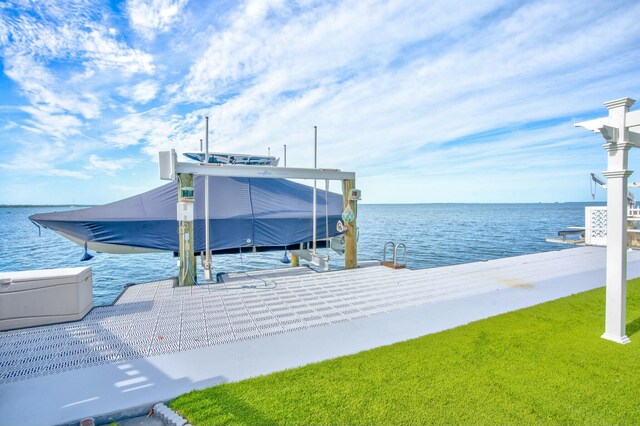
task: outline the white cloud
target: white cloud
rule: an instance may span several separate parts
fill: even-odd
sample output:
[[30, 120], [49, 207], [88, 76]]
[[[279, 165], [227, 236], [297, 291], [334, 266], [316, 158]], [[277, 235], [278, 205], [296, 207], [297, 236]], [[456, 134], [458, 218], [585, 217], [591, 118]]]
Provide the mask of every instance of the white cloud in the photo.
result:
[[7, 123], [1, 127], [1, 130], [10, 130], [19, 127], [19, 126], [16, 122], [12, 121], [7, 121]]
[[[121, 157], [146, 154], [155, 160], [158, 149], [177, 148], [179, 152], [196, 148], [203, 135], [204, 115], [209, 115], [213, 150], [266, 153], [268, 146], [276, 154], [287, 144], [289, 166], [311, 166], [313, 159], [313, 125], [319, 125], [319, 166], [355, 170], [369, 201], [455, 201], [481, 197], [476, 189], [465, 188], [465, 181], [480, 182], [498, 197], [501, 180], [514, 194], [518, 184], [534, 193], [558, 193], [551, 181], [578, 182], [578, 176], [603, 169], [600, 141], [571, 128], [571, 117], [592, 116], [605, 100], [637, 94], [640, 28], [635, 21], [640, 14], [640, 4], [629, 1], [612, 2], [603, 15], [596, 2], [571, 0], [563, 3], [547, 0], [515, 3], [504, 0], [447, 2], [443, 1], [253, 1], [205, 4], [180, 1], [129, 1], [117, 20], [97, 4], [75, 0], [69, 9], [46, 2], [16, 8], [37, 10], [0, 16], [0, 32], [5, 70], [30, 103], [19, 108], [31, 117], [14, 121], [35, 136], [49, 134], [52, 151], [88, 133], [100, 148], [91, 151], [74, 146], [76, 154], [101, 153], [93, 160], [125, 172]], [[53, 156], [56, 169], [68, 170], [61, 156]], [[154, 108], [140, 112], [143, 105], [153, 102]], [[119, 103], [115, 93], [133, 101]], [[129, 19], [130, 28], [122, 25], [122, 18]]]
[[155, 67], [152, 55], [137, 49], [131, 49], [111, 38], [105, 37], [105, 29], [100, 27], [98, 31], [92, 31], [83, 38], [81, 48], [86, 49], [85, 54], [90, 64], [102, 70], [117, 70], [125, 74], [143, 73], [147, 74], [151, 74], [155, 71]]
[[[303, 140], [311, 140], [311, 125], [320, 124], [324, 150], [343, 154], [339, 157], [323, 154], [342, 167], [358, 168], [385, 162], [385, 158], [414, 156], [419, 148], [430, 145], [435, 151], [443, 142], [494, 129], [570, 115], [595, 108], [614, 91], [624, 91], [635, 85], [630, 78], [608, 78], [613, 74], [630, 69], [628, 60], [616, 65], [607, 59], [615, 45], [637, 58], [638, 50], [627, 43], [640, 35], [631, 22], [640, 9], [637, 5], [610, 11], [606, 19], [592, 11], [592, 6], [575, 1], [570, 5], [541, 1], [515, 8], [510, 15], [502, 2], [472, 2], [457, 4], [455, 13], [444, 3], [358, 1], [320, 6], [292, 16], [278, 4], [252, 12], [252, 2], [231, 17], [228, 27], [211, 36], [207, 52], [192, 67], [182, 91], [182, 101], [194, 100], [221, 104], [209, 110], [214, 130], [220, 138], [251, 150], [279, 143], [293, 148]], [[303, 164], [311, 164], [311, 144], [304, 146]]]
[[78, 171], [65, 170], [61, 169], [48, 169], [41, 174], [53, 176], [62, 177], [68, 177], [78, 179], [89, 179], [89, 176], [88, 176], [82, 172]]
[[21, 89], [30, 102], [30, 106], [19, 107], [21, 110], [31, 115], [32, 118], [25, 121], [32, 127], [48, 133], [54, 138], [59, 138], [73, 134], [78, 134], [83, 123], [79, 116], [87, 119], [96, 118], [100, 112], [100, 106], [95, 96], [91, 94], [67, 90], [48, 70], [30, 56], [16, 56], [6, 63], [5, 73], [20, 85]]
[[19, 150], [11, 160], [0, 163], [0, 170], [7, 170], [15, 172], [25, 171], [31, 176], [46, 176], [65, 177], [77, 179], [89, 179], [88, 175], [81, 171], [60, 167], [60, 166], [73, 157], [73, 148], [67, 147], [60, 149], [52, 145], [33, 141], [18, 144]]
[[149, 154], [153, 158], [157, 158], [157, 151], [162, 149], [175, 148], [179, 150], [187, 150], [194, 149], [199, 143], [199, 138], [204, 137], [197, 133], [202, 120], [195, 112], [184, 116], [168, 113], [169, 108], [163, 107], [139, 113], [130, 113], [114, 121], [115, 129], [104, 137], [105, 141], [115, 147], [123, 148], [128, 146], [141, 145], [144, 152]]
[[130, 99], [137, 103], [145, 104], [155, 99], [159, 89], [158, 83], [152, 80], [147, 80], [130, 87], [124, 86], [118, 89], [118, 93], [122, 96]]
[[46, 134], [53, 138], [61, 139], [71, 135], [76, 135], [80, 133], [79, 129], [82, 125], [81, 120], [74, 116], [69, 114], [59, 114], [53, 113], [45, 107], [41, 108], [24, 107], [23, 110], [33, 117], [24, 121], [30, 128], [35, 129], [42, 134]]
[[126, 77], [134, 73], [150, 73], [154, 71], [153, 59], [149, 54], [126, 46], [115, 38], [116, 34], [106, 25], [94, 19], [99, 11], [91, 2], [71, 1], [62, 7], [54, 3], [17, 3], [0, 16], [0, 33], [4, 33], [1, 49], [5, 73], [17, 86], [30, 105], [19, 108], [32, 117], [21, 123], [24, 129], [39, 134], [45, 134], [57, 141], [67, 137], [80, 134], [87, 121], [99, 118], [103, 109], [103, 100], [98, 88], [100, 79], [107, 73], [112, 80], [118, 73]]
[[97, 12], [91, 3], [77, 2], [76, 7], [61, 10], [51, 3], [47, 2], [38, 5], [32, 4], [26, 6], [16, 5], [12, 15], [6, 14], [0, 18], [1, 25], [6, 33], [4, 56], [9, 58], [27, 55], [46, 60], [57, 59], [77, 61], [88, 69], [114, 70], [128, 74], [137, 73], [152, 73], [155, 69], [152, 56], [145, 52], [132, 48], [117, 40], [117, 34], [113, 34], [112, 28], [92, 19], [91, 14]]
[[239, 83], [258, 85], [267, 94], [290, 90], [306, 89], [310, 85], [318, 85], [374, 72], [381, 67], [387, 67], [407, 45], [452, 32], [491, 11], [501, 2], [467, 2], [456, 9], [458, 13], [450, 14], [450, 6], [444, 2], [425, 3], [401, 1], [391, 3], [376, 0], [333, 3], [320, 2], [294, 15], [279, 1], [272, 2], [250, 1], [230, 18], [228, 27], [212, 35], [209, 41], [209, 48], [193, 66], [187, 80], [185, 96], [205, 100], [210, 100], [237, 90]]
[[128, 14], [131, 27], [145, 38], [152, 41], [156, 36], [156, 34], [168, 31], [173, 25], [179, 21], [181, 12], [186, 4], [188, 0], [128, 0], [126, 7]]
[[104, 159], [95, 154], [91, 154], [89, 157], [89, 164], [84, 169], [90, 170], [94, 170], [100, 172], [106, 173], [112, 175], [130, 165], [134, 163], [134, 161], [129, 159], [120, 159], [116, 160], [110, 159]]

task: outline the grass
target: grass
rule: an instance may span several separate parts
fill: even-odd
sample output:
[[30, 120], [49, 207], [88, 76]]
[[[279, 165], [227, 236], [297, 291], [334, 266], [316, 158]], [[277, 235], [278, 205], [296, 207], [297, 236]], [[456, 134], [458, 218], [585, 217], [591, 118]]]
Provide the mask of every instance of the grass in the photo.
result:
[[604, 288], [594, 290], [408, 341], [295, 369], [185, 394], [170, 403], [171, 407], [195, 425], [248, 424], [511, 424], [640, 424], [640, 335], [633, 336], [640, 328], [640, 280], [629, 281], [627, 306], [628, 332], [633, 342], [624, 346], [600, 339], [604, 321]]

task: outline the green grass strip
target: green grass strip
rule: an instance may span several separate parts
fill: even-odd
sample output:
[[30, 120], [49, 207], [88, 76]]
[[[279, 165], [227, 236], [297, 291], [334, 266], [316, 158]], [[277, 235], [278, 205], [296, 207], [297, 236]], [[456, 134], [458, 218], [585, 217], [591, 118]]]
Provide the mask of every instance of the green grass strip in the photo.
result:
[[603, 331], [605, 292], [602, 288], [487, 319], [435, 334], [303, 367], [186, 394], [171, 402], [170, 407], [196, 425], [249, 424], [341, 424], [354, 425], [387, 424], [561, 424], [595, 425], [640, 424], [640, 335], [634, 335], [640, 328], [640, 280], [629, 281], [627, 309], [628, 331], [633, 343], [621, 345], [599, 338]]

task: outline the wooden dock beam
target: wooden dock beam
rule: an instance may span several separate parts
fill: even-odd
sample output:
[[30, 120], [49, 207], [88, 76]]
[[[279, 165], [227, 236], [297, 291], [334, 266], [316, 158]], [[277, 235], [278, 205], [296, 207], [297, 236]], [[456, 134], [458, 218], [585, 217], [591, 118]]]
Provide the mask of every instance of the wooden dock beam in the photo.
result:
[[[179, 286], [186, 286], [195, 285], [197, 280], [197, 271], [194, 250], [194, 221], [179, 221], [179, 257], [180, 261], [178, 283]], [[194, 203], [194, 197], [188, 198], [183, 197], [183, 188], [194, 188], [194, 174], [180, 173], [178, 180], [178, 202], [187, 202]]]
[[342, 181], [343, 197], [343, 208], [350, 207], [355, 216], [354, 221], [345, 224], [347, 229], [345, 233], [345, 242], [344, 246], [345, 250], [345, 269], [353, 269], [357, 268], [357, 228], [356, 224], [357, 220], [357, 200], [350, 200], [349, 195], [352, 189], [355, 189], [355, 179], [347, 179]]

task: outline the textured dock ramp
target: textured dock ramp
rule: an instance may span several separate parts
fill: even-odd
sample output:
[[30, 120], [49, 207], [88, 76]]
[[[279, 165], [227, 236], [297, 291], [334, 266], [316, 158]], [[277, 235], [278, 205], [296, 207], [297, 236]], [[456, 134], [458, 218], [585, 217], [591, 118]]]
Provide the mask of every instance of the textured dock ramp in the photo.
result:
[[[355, 352], [431, 333], [472, 321], [604, 285], [604, 249], [587, 247], [424, 270], [397, 270], [376, 266], [356, 270], [317, 273], [305, 268], [233, 274], [225, 284], [179, 288], [173, 288], [170, 280], [130, 286], [113, 306], [94, 309], [83, 321], [73, 323], [0, 333], [0, 409], [7, 424], [38, 424], [61, 423], [136, 407], [145, 407], [191, 390], [230, 380], [236, 380]], [[640, 255], [634, 251], [629, 258], [629, 278], [640, 275]], [[27, 407], [39, 406], [37, 412]]]

